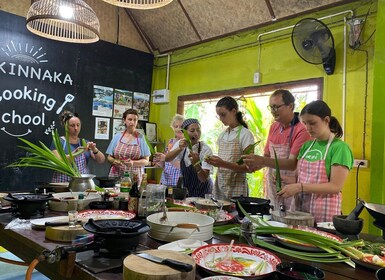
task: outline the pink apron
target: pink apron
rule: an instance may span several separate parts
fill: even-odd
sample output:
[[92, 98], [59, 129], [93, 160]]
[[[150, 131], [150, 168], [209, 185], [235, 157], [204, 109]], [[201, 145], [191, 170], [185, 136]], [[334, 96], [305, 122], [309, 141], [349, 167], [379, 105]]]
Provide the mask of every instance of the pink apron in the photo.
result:
[[[246, 173], [236, 172], [232, 170], [224, 168], [219, 167], [217, 173], [213, 192], [216, 199], [229, 200], [231, 197], [243, 195], [244, 196], [248, 196], [248, 187], [246, 177]], [[242, 126], [240, 126], [237, 132], [237, 136], [234, 140], [225, 142], [223, 141], [219, 141], [219, 147], [218, 156], [225, 161], [232, 162], [236, 162], [240, 158], [243, 153], [242, 148], [241, 150], [239, 139]]]
[[[322, 222], [331, 222], [333, 219], [333, 215], [340, 215], [341, 211], [341, 193], [335, 194], [324, 194], [306, 193], [310, 196], [304, 201], [303, 210], [312, 214], [315, 219], [315, 223]], [[305, 160], [305, 156], [312, 147], [316, 140], [314, 140], [310, 147], [306, 151], [298, 163], [298, 182], [316, 184], [320, 184], [329, 182], [325, 166], [325, 161], [327, 153], [334, 138], [334, 134], [331, 134], [322, 160], [311, 162]]]
[[[283, 200], [277, 196], [277, 190], [275, 180], [275, 172], [276, 172], [275, 168], [268, 168], [267, 179], [265, 184], [265, 188], [264, 192], [267, 198], [271, 201], [270, 205], [274, 207], [274, 210], [278, 210], [281, 203], [285, 205], [285, 210], [292, 210], [296, 207], [294, 206], [295, 202], [295, 196], [287, 198]], [[277, 155], [277, 158], [284, 158], [288, 159], [290, 155], [290, 147], [289, 143], [285, 144], [275, 144], [269, 141], [269, 149], [271, 157], [274, 158], [274, 154], [273, 147]], [[296, 171], [284, 170], [280, 169], [280, 175], [283, 176], [296, 177]], [[282, 188], [286, 185], [282, 183]]]
[[[129, 159], [134, 160], [138, 160], [141, 158], [141, 154], [138, 137], [136, 137], [136, 144], [128, 143], [122, 143], [122, 139], [126, 131], [122, 135], [115, 148], [113, 156], [117, 159], [125, 160]], [[140, 185], [143, 172], [144, 172], [142, 167], [135, 167], [119, 166], [112, 165], [109, 174], [110, 177], [119, 177], [123, 176], [124, 172], [127, 171], [130, 173], [131, 179], [133, 174], [138, 174], [138, 185]]]

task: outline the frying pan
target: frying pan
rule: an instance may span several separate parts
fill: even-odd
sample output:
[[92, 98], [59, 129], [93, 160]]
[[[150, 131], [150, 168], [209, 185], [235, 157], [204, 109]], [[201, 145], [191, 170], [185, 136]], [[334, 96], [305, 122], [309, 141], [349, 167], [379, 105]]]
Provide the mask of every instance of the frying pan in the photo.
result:
[[362, 200], [361, 200], [363, 204], [370, 214], [375, 220], [374, 224], [378, 227], [383, 228], [385, 228], [385, 205], [380, 204], [368, 203]]

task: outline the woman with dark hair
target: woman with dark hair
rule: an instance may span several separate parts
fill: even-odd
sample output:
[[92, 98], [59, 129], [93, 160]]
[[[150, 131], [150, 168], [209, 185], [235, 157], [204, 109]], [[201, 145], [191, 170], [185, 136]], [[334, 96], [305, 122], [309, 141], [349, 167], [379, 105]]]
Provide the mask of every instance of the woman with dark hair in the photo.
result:
[[318, 100], [306, 105], [300, 113], [301, 120], [309, 133], [315, 139], [304, 143], [298, 155], [298, 178], [297, 183], [287, 185], [277, 194], [283, 198], [290, 197], [296, 194], [307, 195], [307, 199], [304, 200], [305, 204], [302, 209], [296, 210], [307, 210], [315, 217], [315, 223], [320, 222], [331, 222], [334, 215], [341, 215], [341, 191], [350, 170], [352, 168], [354, 159], [351, 150], [347, 144], [340, 139], [344, 133], [337, 119], [331, 115], [331, 110], [325, 102]]
[[106, 154], [108, 155], [107, 160], [112, 165], [108, 176], [119, 177], [123, 176], [124, 172], [127, 171], [131, 174], [136, 173], [138, 176], [138, 183], [139, 185], [144, 171], [144, 166], [148, 165], [149, 161], [150, 151], [143, 135], [136, 130], [138, 123], [138, 112], [134, 109], [128, 109], [123, 114], [122, 119], [126, 128], [123, 132], [119, 132], [115, 134], [107, 149]]
[[[105, 157], [103, 153], [96, 148], [96, 143], [85, 140], [87, 142], [87, 146], [85, 149], [82, 144], [82, 140], [79, 136], [81, 129], [81, 122], [78, 114], [67, 111], [63, 111], [59, 117], [60, 122], [62, 126], [67, 126], [69, 138], [71, 152], [75, 152], [80, 149], [84, 149], [82, 153], [75, 157], [75, 162], [81, 174], [89, 174], [88, 164], [90, 157], [98, 163], [102, 163], [105, 161]], [[54, 172], [53, 175], [52, 182], [69, 182], [71, 178], [67, 175], [59, 172]], [[60, 140], [66, 154], [68, 154], [66, 139], [63, 135]], [[52, 143], [50, 148], [55, 155], [60, 158], [56, 149], [54, 143]]]
[[218, 156], [210, 156], [206, 161], [210, 164], [218, 168], [213, 193], [216, 198], [228, 200], [232, 197], [241, 195], [248, 196], [248, 187], [246, 177], [248, 170], [244, 164], [238, 164], [236, 163], [241, 157], [246, 149], [254, 143], [254, 138], [243, 118], [242, 112], [239, 111], [239, 107], [237, 102], [233, 97], [227, 96], [219, 100], [216, 105], [216, 111], [219, 118], [224, 125], [228, 127], [220, 134], [217, 141], [218, 147]]
[[200, 140], [201, 132], [199, 120], [190, 118], [185, 120], [182, 124], [182, 129], [186, 130], [190, 138], [192, 147], [188, 148], [189, 144], [185, 137], [177, 141], [172, 148], [171, 151], [166, 154], [165, 159], [166, 163], [177, 159], [180, 163], [181, 174], [183, 177], [183, 185], [188, 191], [189, 197], [205, 197], [205, 194], [210, 194], [212, 191], [212, 181], [209, 174], [213, 171], [213, 167], [206, 162], [204, 159], [212, 155], [212, 150], [207, 144]]

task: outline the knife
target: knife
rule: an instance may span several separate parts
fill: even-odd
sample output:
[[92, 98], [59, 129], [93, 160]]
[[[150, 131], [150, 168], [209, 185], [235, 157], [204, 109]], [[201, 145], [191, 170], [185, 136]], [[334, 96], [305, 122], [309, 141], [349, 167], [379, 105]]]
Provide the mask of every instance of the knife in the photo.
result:
[[188, 272], [192, 271], [193, 267], [191, 264], [189, 264], [170, 259], [165, 259], [158, 257], [145, 253], [138, 253], [135, 255], [153, 262], [161, 264], [166, 265], [174, 269], [184, 272]]

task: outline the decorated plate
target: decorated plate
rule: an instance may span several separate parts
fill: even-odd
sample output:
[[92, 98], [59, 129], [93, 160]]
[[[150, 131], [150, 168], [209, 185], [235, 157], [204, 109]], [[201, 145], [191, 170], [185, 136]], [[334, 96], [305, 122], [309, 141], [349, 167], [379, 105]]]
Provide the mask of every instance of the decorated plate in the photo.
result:
[[357, 259], [351, 258], [354, 263], [362, 267], [364, 267], [374, 271], [379, 269], [383, 267], [369, 262]]
[[165, 244], [158, 247], [159, 250], [168, 250], [180, 252], [187, 254], [191, 254], [195, 249], [205, 245], [207, 245], [207, 243], [206, 242], [194, 239], [183, 239]]
[[82, 220], [83, 221], [88, 221], [88, 219], [93, 218], [94, 220], [111, 219], [125, 219], [129, 220], [134, 218], [136, 213], [119, 210], [83, 210], [85, 211], [80, 211], [78, 214], [78, 219]]
[[221, 276], [214, 276], [203, 278], [201, 279], [204, 280], [242, 280], [242, 278], [235, 277], [231, 276], [223, 275], [219, 275]]
[[[324, 252], [324, 250], [323, 250], [318, 247], [311, 244], [301, 243], [288, 237], [281, 236], [277, 234], [272, 235], [282, 244], [293, 249], [310, 252]], [[315, 228], [304, 226], [297, 226], [292, 228], [300, 230], [307, 232], [311, 232], [330, 239], [333, 240], [342, 242], [341, 238], [333, 234], [315, 229]]]
[[229, 244], [211, 244], [196, 249], [192, 254], [192, 258], [195, 260], [196, 264], [211, 275], [226, 275], [239, 277], [256, 279], [263, 278], [272, 273], [276, 270], [276, 267], [281, 261], [276, 255], [266, 250], [254, 247], [243, 245], [232, 245], [232, 256], [229, 262], [223, 259], [225, 257], [229, 248]]

